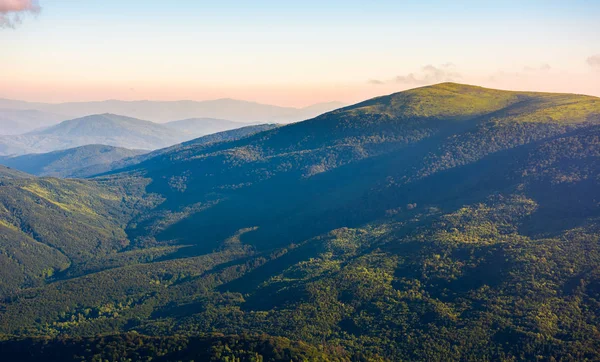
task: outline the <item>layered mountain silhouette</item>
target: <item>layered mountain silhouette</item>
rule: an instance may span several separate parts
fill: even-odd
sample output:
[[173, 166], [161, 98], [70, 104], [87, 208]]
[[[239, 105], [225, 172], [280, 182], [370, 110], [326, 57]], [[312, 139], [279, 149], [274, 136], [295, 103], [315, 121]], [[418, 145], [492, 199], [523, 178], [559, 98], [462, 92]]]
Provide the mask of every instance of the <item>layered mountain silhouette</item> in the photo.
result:
[[236, 122], [218, 119], [189, 119], [161, 124], [113, 114], [98, 114], [65, 121], [53, 126], [44, 128], [21, 135], [0, 136], [0, 155], [19, 155], [33, 153], [44, 153], [89, 145], [104, 145], [121, 148], [148, 150], [155, 150], [207, 135], [249, 126], [247, 123]]
[[[597, 304], [600, 299], [600, 98], [579, 95], [502, 91], [452, 83], [444, 83], [376, 98], [304, 121], [214, 142], [194, 140], [137, 157], [137, 161], [89, 180], [18, 178], [0, 180], [0, 257], [3, 273], [0, 332], [27, 336], [39, 334], [68, 335], [67, 341], [55, 341], [56, 349], [80, 343], [69, 338], [128, 332], [155, 336], [200, 335], [206, 331], [244, 336], [258, 334], [304, 342], [344, 360], [525, 360], [548, 356], [558, 360], [599, 359]], [[142, 343], [123, 343], [127, 348], [138, 352]], [[105, 339], [92, 342], [96, 349], [107, 343]], [[169, 340], [173, 350], [185, 350], [176, 342]], [[118, 338], [129, 341], [130, 333]]]

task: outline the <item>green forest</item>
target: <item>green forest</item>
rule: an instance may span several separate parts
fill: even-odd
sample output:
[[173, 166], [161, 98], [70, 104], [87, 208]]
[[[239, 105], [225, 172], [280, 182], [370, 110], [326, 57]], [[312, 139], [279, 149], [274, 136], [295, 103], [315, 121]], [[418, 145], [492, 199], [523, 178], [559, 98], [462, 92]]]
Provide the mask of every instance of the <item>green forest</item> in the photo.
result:
[[0, 355], [20, 360], [103, 361], [367, 361], [497, 360], [590, 361], [600, 359], [600, 98], [579, 95], [502, 91], [451, 83], [443, 83], [376, 98], [305, 121], [211, 142], [189, 142], [157, 152], [87, 179], [64, 179], [31, 176], [8, 168], [0, 168]]

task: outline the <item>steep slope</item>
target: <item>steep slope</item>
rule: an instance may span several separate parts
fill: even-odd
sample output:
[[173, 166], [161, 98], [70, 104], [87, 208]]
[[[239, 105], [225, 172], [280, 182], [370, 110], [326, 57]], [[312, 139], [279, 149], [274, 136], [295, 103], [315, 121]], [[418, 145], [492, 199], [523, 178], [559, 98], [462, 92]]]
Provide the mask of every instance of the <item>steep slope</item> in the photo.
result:
[[135, 157], [127, 158], [105, 165], [101, 171], [98, 166], [95, 170], [97, 175], [130, 167], [162, 154], [178, 152], [188, 148], [206, 147], [221, 142], [228, 142], [238, 140], [260, 132], [273, 129], [280, 126], [275, 124], [261, 124], [263, 125], [248, 126], [211, 134], [201, 137], [169, 147], [140, 155]]
[[164, 126], [147, 121], [111, 114], [100, 114], [66, 121], [49, 128], [18, 136], [8, 136], [0, 137], [0, 154], [9, 155], [13, 154], [40, 153], [49, 152], [93, 144], [102, 144], [117, 147], [151, 150], [169, 146], [191, 138], [185, 134]]
[[126, 101], [112, 100], [93, 102], [75, 102], [56, 104], [34, 103], [4, 99], [0, 99], [0, 108], [23, 109], [31, 109], [67, 115], [73, 117], [82, 117], [92, 114], [112, 113], [157, 122], [167, 122], [178, 120], [202, 117], [206, 118], [223, 119], [240, 122], [273, 123], [285, 123], [301, 121], [341, 107], [344, 104], [337, 102], [331, 102], [319, 104], [303, 108], [282, 107], [232, 99], [221, 99], [205, 101], [193, 101], [189, 100], [175, 101]]
[[69, 268], [69, 272], [76, 272], [80, 265], [93, 268], [91, 261], [108, 255], [127, 246], [129, 242], [124, 229], [131, 215], [142, 210], [151, 199], [143, 202], [139, 200], [144, 184], [143, 180], [123, 183], [103, 183], [73, 180], [31, 178], [0, 178], [0, 256], [3, 266], [3, 276], [0, 280], [0, 292], [2, 296], [18, 287], [36, 285], [58, 272], [63, 272]]
[[248, 126], [248, 123], [237, 122], [220, 119], [206, 118], [191, 118], [188, 119], [164, 123], [168, 127], [174, 129], [180, 132], [188, 134], [192, 138], [196, 138], [211, 134]]
[[[95, 179], [94, 184], [125, 185], [133, 182], [148, 183], [135, 200], [155, 199], [140, 212], [127, 214], [125, 231], [130, 244], [120, 253], [98, 258], [67, 277], [39, 288], [21, 290], [1, 306], [0, 333], [88, 335], [134, 330], [149, 335], [201, 335], [208, 332], [232, 334], [261, 333], [305, 341], [322, 348], [346, 350], [362, 359], [415, 360], [529, 360], [544, 356], [560, 360], [599, 359], [600, 242], [600, 98], [574, 95], [500, 91], [450, 83], [445, 83], [377, 98], [302, 122], [261, 132], [235, 141], [197, 145], [191, 144], [166, 149], [120, 172]], [[138, 256], [158, 248], [171, 248], [159, 257]]]
[[0, 164], [39, 176], [66, 177], [85, 177], [93, 175], [103, 171], [107, 165], [120, 160], [137, 156], [146, 153], [145, 151], [134, 150], [102, 145], [88, 145], [70, 149], [41, 154], [32, 154], [14, 157], [0, 157]]

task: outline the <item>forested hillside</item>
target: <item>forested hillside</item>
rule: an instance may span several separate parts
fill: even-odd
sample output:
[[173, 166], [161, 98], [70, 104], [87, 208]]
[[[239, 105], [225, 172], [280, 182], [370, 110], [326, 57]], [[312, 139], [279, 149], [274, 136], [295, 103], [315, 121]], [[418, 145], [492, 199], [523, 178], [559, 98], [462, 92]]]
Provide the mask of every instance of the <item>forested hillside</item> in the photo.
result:
[[293, 342], [285, 338], [262, 335], [256, 336], [231, 336], [215, 335], [190, 337], [178, 336], [162, 338], [143, 336], [135, 333], [91, 338], [61, 338], [54, 340], [46, 338], [26, 339], [15, 341], [0, 342], [0, 350], [5, 358], [18, 360], [23, 362], [43, 360], [49, 362], [94, 361], [189, 361], [193, 360], [208, 361], [318, 361], [322, 362], [335, 361], [350, 361], [349, 354], [338, 349], [323, 350], [302, 342]]
[[[125, 169], [87, 181], [42, 179], [1, 179], [0, 196], [5, 209], [0, 220], [3, 254], [24, 275], [3, 287], [4, 300], [0, 305], [0, 332], [7, 335], [1, 349], [31, 348], [31, 357], [44, 348], [81, 356], [105, 356], [112, 350], [130, 358], [151, 353], [166, 360], [193, 359], [184, 353], [198, 347], [195, 359], [228, 360], [224, 354], [207, 356], [205, 345], [224, 344], [241, 360], [319, 360], [600, 360], [600, 98], [574, 95], [500, 91], [451, 83], [444, 83], [377, 98], [302, 122], [267, 130], [233, 141], [187, 144], [158, 152]], [[300, 349], [276, 358], [256, 337], [263, 334]], [[239, 343], [215, 341], [219, 333], [241, 339]], [[26, 265], [38, 265], [41, 257], [50, 276]], [[51, 230], [43, 228], [39, 218], [53, 221]], [[29, 258], [22, 262], [12, 257], [19, 252]], [[41, 336], [57, 337], [49, 340], [26, 339]], [[163, 347], [172, 342], [182, 348]], [[91, 346], [82, 352], [81, 343]]]
[[100, 183], [72, 180], [63, 180], [48, 178], [0, 178], [0, 259], [2, 263], [0, 283], [0, 296], [4, 297], [23, 287], [34, 286], [60, 275], [84, 274], [92, 270], [105, 268], [109, 260], [116, 257], [115, 252], [123, 250], [129, 243], [125, 229], [132, 216], [144, 210], [146, 206], [159, 201], [150, 198], [140, 199], [145, 185], [143, 180], [123, 180], [109, 185]]

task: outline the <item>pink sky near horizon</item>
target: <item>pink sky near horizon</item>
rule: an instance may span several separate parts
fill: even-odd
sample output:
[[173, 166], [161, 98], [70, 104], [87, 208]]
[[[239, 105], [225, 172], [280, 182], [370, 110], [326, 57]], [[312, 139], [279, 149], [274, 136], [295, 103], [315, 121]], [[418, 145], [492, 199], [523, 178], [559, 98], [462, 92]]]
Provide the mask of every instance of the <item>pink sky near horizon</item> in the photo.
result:
[[182, 0], [177, 7], [164, 7], [162, 2], [144, 1], [118, 2], [114, 0], [76, 2], [59, 0], [42, 0], [38, 2], [26, 0], [0, 0], [0, 98], [53, 103], [115, 99], [128, 100], [203, 100], [230, 98], [284, 106], [303, 107], [318, 103], [336, 101], [351, 103], [424, 85], [450, 81], [500, 89], [574, 93], [600, 96], [600, 5], [581, 0], [574, 0], [568, 4], [554, 0], [529, 2], [507, 1], [490, 4], [466, 0], [469, 6], [460, 11], [454, 2], [438, 0], [422, 4], [387, 1], [368, 3], [360, 1], [305, 1], [291, 6], [268, 0], [258, 0], [250, 6], [243, 2], [225, 1], [222, 5]]

